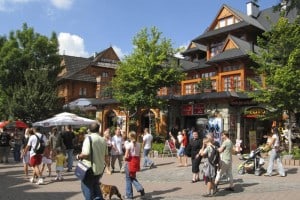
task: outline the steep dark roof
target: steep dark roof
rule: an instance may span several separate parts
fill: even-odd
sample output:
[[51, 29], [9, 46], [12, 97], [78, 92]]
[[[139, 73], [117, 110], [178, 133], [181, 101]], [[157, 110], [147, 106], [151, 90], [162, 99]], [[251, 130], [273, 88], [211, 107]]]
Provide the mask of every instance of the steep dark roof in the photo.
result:
[[92, 60], [91, 58], [75, 57], [76, 56], [63, 55], [62, 58], [63, 59], [65, 64], [64, 67], [66, 67], [66, 73], [62, 76], [58, 78], [61, 79], [65, 79], [69, 78], [75, 73], [76, 73], [81, 70], [88, 66], [91, 62]]
[[[279, 19], [280, 17], [280, 13], [281, 12], [277, 11], [274, 12], [274, 10], [273, 7], [269, 8], [262, 10], [259, 14], [257, 18], [257, 20], [268, 32], [271, 28], [273, 24], [274, 25]], [[291, 21], [294, 21], [297, 17], [297, 9], [295, 8], [291, 10], [286, 17]]]
[[206, 54], [207, 47], [204, 45], [196, 43], [194, 43], [195, 47], [191, 48], [188, 49], [181, 53], [182, 55], [186, 55], [192, 52], [204, 52]]
[[197, 60], [192, 62], [192, 61], [187, 60], [183, 59], [181, 59], [180, 62], [181, 68], [182, 66], [183, 71], [187, 71], [197, 69], [206, 68], [211, 66], [206, 63], [206, 59]]
[[259, 51], [259, 47], [258, 46], [246, 41], [236, 37], [232, 35], [229, 35], [227, 40], [231, 40], [230, 39], [239, 47], [236, 49], [229, 49], [222, 52], [211, 58], [207, 63], [211, 63], [218, 62], [226, 60], [231, 60], [243, 57], [248, 57], [248, 53], [251, 52], [257, 52]]

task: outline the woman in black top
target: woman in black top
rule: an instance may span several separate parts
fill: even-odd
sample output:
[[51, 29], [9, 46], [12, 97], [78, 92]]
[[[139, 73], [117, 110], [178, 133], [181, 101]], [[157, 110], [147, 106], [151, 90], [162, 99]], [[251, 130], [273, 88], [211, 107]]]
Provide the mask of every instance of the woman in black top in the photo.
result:
[[194, 183], [200, 180], [199, 175], [200, 169], [200, 165], [202, 157], [197, 155], [202, 147], [202, 141], [199, 137], [199, 135], [197, 131], [193, 131], [193, 137], [190, 141], [189, 145], [188, 146], [190, 153], [192, 165], [192, 172], [193, 174], [192, 183]]

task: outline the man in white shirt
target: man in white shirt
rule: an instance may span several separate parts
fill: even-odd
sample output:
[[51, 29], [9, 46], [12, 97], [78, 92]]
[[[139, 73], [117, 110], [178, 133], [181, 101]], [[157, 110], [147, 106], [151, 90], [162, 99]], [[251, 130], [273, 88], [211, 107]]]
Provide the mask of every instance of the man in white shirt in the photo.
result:
[[38, 179], [36, 183], [37, 184], [39, 185], [44, 183], [43, 181], [43, 177], [42, 179], [40, 169], [39, 167], [42, 161], [42, 154], [37, 154], [35, 151], [38, 141], [38, 139], [44, 141], [44, 144], [47, 144], [47, 141], [46, 136], [45, 136], [39, 132], [40, 130], [38, 127], [37, 128], [31, 129], [29, 129], [29, 133], [30, 135], [28, 142], [23, 155], [26, 155], [27, 151], [30, 151], [30, 162], [29, 160], [30, 165], [33, 169], [33, 176], [34, 177], [30, 178], [30, 182], [35, 182], [35, 178], [39, 178]]
[[151, 150], [152, 146], [153, 136], [149, 133], [149, 129], [148, 128], [144, 128], [143, 145], [142, 143], [143, 147], [143, 152], [144, 160], [143, 167], [147, 167], [152, 168], [154, 166], [154, 162], [149, 159], [148, 155]]
[[120, 127], [117, 127], [115, 131], [115, 135], [112, 137], [112, 141], [111, 158], [111, 164], [112, 172], [114, 172], [115, 168], [115, 161], [118, 159], [120, 170], [121, 171], [122, 171], [122, 167], [123, 157], [124, 153], [122, 149], [123, 139], [121, 134], [121, 130]]

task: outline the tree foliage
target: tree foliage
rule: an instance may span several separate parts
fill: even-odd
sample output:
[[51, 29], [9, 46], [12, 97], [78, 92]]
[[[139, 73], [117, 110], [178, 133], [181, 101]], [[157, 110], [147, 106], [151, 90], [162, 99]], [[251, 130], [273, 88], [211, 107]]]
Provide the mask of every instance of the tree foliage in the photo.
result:
[[114, 91], [113, 94], [116, 99], [128, 110], [143, 108], [160, 107], [162, 100], [157, 98], [157, 94], [160, 88], [167, 87], [177, 84], [183, 79], [184, 75], [177, 62], [173, 56], [176, 50], [172, 46], [171, 41], [162, 37], [162, 33], [158, 31], [156, 27], [152, 27], [149, 32], [147, 28], [142, 29], [134, 38], [133, 41], [134, 48], [133, 53], [125, 58], [119, 65], [116, 71], [116, 76], [112, 82]]
[[58, 109], [58, 100], [56, 92], [56, 79], [60, 69], [60, 58], [58, 54], [58, 41], [55, 33], [52, 34], [51, 38], [35, 33], [33, 28], [29, 28], [27, 24], [23, 24], [22, 30], [18, 30], [9, 34], [9, 38], [4, 36], [0, 38], [0, 79], [1, 95], [0, 108], [3, 118], [13, 117], [32, 122], [52, 115], [54, 111]]
[[252, 54], [251, 57], [259, 66], [255, 69], [258, 74], [263, 75], [265, 83], [265, 87], [261, 87], [258, 83], [252, 81], [256, 88], [259, 88], [259, 92], [253, 92], [249, 94], [256, 99], [256, 101], [269, 106], [277, 110], [280, 115], [283, 111], [287, 111], [291, 114], [300, 110], [300, 95], [299, 91], [300, 85], [300, 29], [299, 18], [291, 24], [287, 18], [282, 17], [274, 27], [269, 31], [264, 33], [263, 36], [258, 39], [258, 45], [262, 48], [258, 54]]

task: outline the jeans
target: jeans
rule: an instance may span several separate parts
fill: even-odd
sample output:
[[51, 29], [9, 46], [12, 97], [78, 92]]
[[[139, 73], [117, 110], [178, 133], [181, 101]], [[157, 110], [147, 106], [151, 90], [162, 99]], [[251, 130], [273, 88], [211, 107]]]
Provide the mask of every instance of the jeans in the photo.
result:
[[91, 184], [87, 184], [82, 181], [81, 182], [81, 189], [85, 198], [85, 200], [104, 200], [99, 186], [99, 182], [101, 175], [95, 175], [94, 177], [93, 175], [93, 180], [89, 180], [91, 181]]
[[274, 149], [272, 149], [270, 154], [269, 163], [267, 170], [267, 174], [270, 175], [271, 175], [273, 170], [274, 163], [275, 159], [277, 163], [278, 172], [280, 176], [285, 176], [285, 172], [280, 158], [280, 153], [276, 152], [276, 150]]
[[67, 166], [68, 170], [72, 170], [73, 164], [73, 153], [74, 149], [68, 149], [66, 150], [67, 158]]
[[150, 160], [148, 156], [148, 155], [151, 150], [152, 149], [144, 149], [143, 153], [144, 159], [143, 167], [151, 166], [150, 165], [154, 162]]
[[14, 157], [14, 161], [19, 162], [21, 161], [20, 155], [21, 157], [20, 149], [21, 151], [21, 145], [19, 144], [15, 144], [14, 147], [14, 152], [13, 153]]
[[129, 198], [133, 198], [133, 190], [132, 185], [134, 185], [134, 186], [138, 192], [141, 192], [143, 190], [143, 186], [140, 184], [136, 178], [133, 178], [129, 176], [129, 171], [127, 162], [126, 161], [125, 168], [125, 174], [126, 186], [125, 190], [126, 188], [126, 197]]

